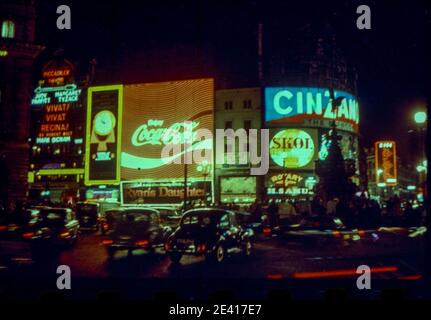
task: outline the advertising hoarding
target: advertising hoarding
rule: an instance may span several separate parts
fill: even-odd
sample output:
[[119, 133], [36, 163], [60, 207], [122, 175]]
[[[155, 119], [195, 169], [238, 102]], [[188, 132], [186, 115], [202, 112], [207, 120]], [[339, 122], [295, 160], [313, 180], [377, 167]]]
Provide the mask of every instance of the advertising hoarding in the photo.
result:
[[[267, 126], [282, 126], [283, 124], [290, 123], [300, 125], [320, 127], [330, 127], [331, 121], [335, 119], [338, 122], [343, 124], [343, 129], [354, 132], [358, 132], [359, 116], [359, 106], [355, 97], [346, 92], [334, 90], [334, 94], [335, 98], [344, 97], [336, 113], [332, 106], [332, 102], [329, 89], [323, 88], [295, 87], [267, 87], [265, 90], [265, 121]], [[309, 122], [313, 120], [319, 120], [317, 123]]]
[[239, 176], [233, 177], [220, 177], [220, 199], [222, 203], [235, 202], [251, 202], [255, 200], [256, 196], [256, 191], [257, 181], [255, 176]]
[[314, 186], [317, 182], [315, 175], [311, 173], [300, 172], [286, 171], [279, 171], [281, 172], [276, 172], [266, 177], [266, 194], [269, 196], [289, 196], [308, 195], [312, 195]]
[[280, 167], [288, 169], [305, 169], [314, 170], [315, 163], [313, 162], [317, 159], [318, 149], [317, 129], [279, 129], [281, 130], [270, 129], [270, 140], [269, 151], [271, 162], [272, 160], [271, 167]]
[[[212, 180], [212, 170], [198, 170], [198, 166], [192, 159], [195, 152], [209, 152], [212, 158], [212, 139], [205, 139], [201, 141], [195, 137], [195, 130], [200, 129], [205, 129], [212, 134], [213, 128], [214, 88], [213, 79], [190, 80], [130, 85], [124, 85], [124, 102], [121, 163], [121, 180], [155, 179], [179, 179], [184, 177], [184, 163], [187, 163], [188, 178], [198, 178]], [[186, 128], [185, 121], [189, 124], [191, 141], [189, 146], [184, 146]], [[168, 145], [172, 146], [173, 152], [167, 157], [162, 156], [162, 149]], [[175, 136], [181, 137], [178, 139], [172, 138]]]
[[119, 183], [120, 179], [120, 159], [121, 141], [123, 89], [122, 85], [106, 86], [90, 87], [88, 90], [87, 113], [87, 121], [85, 167], [85, 185], [110, 184]]
[[387, 140], [383, 141], [375, 141], [375, 158], [376, 184], [379, 185], [393, 186], [397, 185], [397, 170], [396, 149], [396, 145], [395, 141], [390, 141]]
[[[121, 204], [126, 205], [155, 204], [174, 204], [181, 205], [184, 199], [184, 185], [183, 181], [156, 180], [158, 181], [125, 181], [121, 182]], [[187, 197], [188, 201], [199, 200], [203, 200], [211, 196], [211, 181], [189, 181], [187, 185]]]

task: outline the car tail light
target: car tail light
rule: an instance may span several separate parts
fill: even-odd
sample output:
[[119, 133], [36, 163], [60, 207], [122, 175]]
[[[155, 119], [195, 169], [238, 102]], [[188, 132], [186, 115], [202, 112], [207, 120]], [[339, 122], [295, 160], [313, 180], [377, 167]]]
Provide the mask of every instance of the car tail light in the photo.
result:
[[35, 233], [33, 232], [28, 232], [23, 234], [23, 238], [28, 239], [29, 239], [35, 236]]
[[0, 231], [3, 231], [7, 229], [7, 227], [2, 225], [0, 227]]
[[199, 244], [197, 247], [197, 251], [200, 252], [205, 252], [206, 248], [206, 244]]
[[341, 238], [341, 232], [339, 231], [333, 231], [332, 233], [335, 239], [336, 238]]
[[65, 238], [70, 237], [70, 232], [66, 231], [59, 234], [61, 235], [58, 235], [62, 238]]
[[149, 242], [148, 240], [139, 240], [141, 241], [137, 241], [135, 244], [138, 246], [143, 247], [148, 246]]
[[172, 244], [170, 242], [166, 242], [168, 243], [165, 243], [165, 250], [168, 250], [172, 248]]
[[271, 232], [272, 231], [270, 227], [264, 227], [263, 230], [263, 234], [266, 236], [268, 236]]
[[102, 241], [102, 244], [105, 245], [109, 245], [113, 243], [113, 240], [106, 239]]
[[366, 234], [364, 230], [359, 230], [358, 233], [360, 237], [364, 237]]

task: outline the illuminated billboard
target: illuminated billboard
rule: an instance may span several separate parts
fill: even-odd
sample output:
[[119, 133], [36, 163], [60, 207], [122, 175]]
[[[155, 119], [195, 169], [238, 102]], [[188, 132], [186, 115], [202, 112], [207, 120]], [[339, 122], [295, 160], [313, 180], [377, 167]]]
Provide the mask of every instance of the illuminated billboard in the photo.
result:
[[289, 169], [314, 169], [314, 160], [316, 160], [318, 152], [317, 137], [317, 130], [313, 129], [283, 129], [279, 130], [271, 130], [271, 136], [269, 150], [270, 157], [273, 163], [272, 166], [281, 167]]
[[[121, 180], [156, 179], [184, 179], [184, 163], [187, 163], [187, 173], [189, 178], [212, 179], [212, 170], [199, 170], [197, 164], [192, 159], [194, 152], [212, 152], [213, 139], [199, 139], [195, 137], [195, 129], [206, 129], [212, 134], [213, 128], [214, 88], [213, 79], [199, 79], [193, 80], [124, 85], [123, 128], [122, 137], [121, 166]], [[187, 147], [183, 142], [186, 130], [186, 120], [190, 128], [190, 136], [194, 138]], [[168, 156], [162, 158], [162, 151], [166, 145], [171, 145], [174, 151]], [[180, 161], [170, 161], [175, 159]]]
[[382, 186], [395, 186], [397, 183], [397, 172], [396, 149], [396, 145], [395, 141], [388, 141], [375, 141], [375, 154], [376, 184]]
[[222, 203], [239, 202], [253, 202], [256, 198], [256, 191], [257, 181], [255, 176], [236, 176], [232, 177], [220, 177], [220, 199]]
[[89, 87], [88, 91], [87, 104], [87, 120], [85, 166], [85, 184], [88, 185], [119, 183], [120, 178], [119, 174], [120, 160], [121, 141], [123, 88], [122, 85], [114, 85], [110, 86]]
[[82, 129], [78, 129], [82, 120], [82, 107], [80, 100], [82, 89], [77, 86], [73, 79], [73, 67], [71, 63], [66, 60], [58, 62], [54, 60], [49, 62], [44, 66], [41, 79], [38, 86], [34, 91], [34, 95], [31, 101], [32, 108], [31, 111], [31, 133], [33, 144], [41, 146], [56, 144], [75, 143], [82, 144]]
[[283, 171], [266, 176], [266, 194], [269, 196], [284, 196], [310, 195], [314, 194], [313, 189], [317, 181], [316, 177], [311, 173], [292, 172], [288, 171]]
[[318, 127], [330, 127], [331, 121], [335, 119], [337, 123], [337, 127], [341, 129], [354, 132], [358, 132], [359, 116], [359, 106], [355, 97], [348, 93], [342, 91], [334, 90], [334, 94], [335, 98], [343, 97], [341, 104], [337, 111], [333, 110], [329, 89], [323, 88], [293, 87], [267, 87], [265, 90], [265, 121], [267, 126], [277, 126], [289, 123], [300, 125]]
[[[156, 181], [125, 181], [121, 182], [121, 204], [126, 205], [153, 204], [157, 204], [161, 203], [166, 204], [176, 204], [180, 205], [184, 200], [184, 184], [181, 180], [176, 182], [165, 180], [160, 180]], [[200, 200], [205, 201], [211, 194], [211, 181], [189, 181], [187, 185], [187, 197], [188, 201]]]

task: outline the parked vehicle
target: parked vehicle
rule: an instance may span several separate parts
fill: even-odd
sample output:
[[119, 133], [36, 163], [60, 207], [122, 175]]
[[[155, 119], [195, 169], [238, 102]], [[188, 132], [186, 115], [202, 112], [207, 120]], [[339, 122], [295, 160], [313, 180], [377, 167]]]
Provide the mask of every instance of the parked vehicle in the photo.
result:
[[242, 253], [247, 257], [251, 255], [253, 243], [252, 244], [253, 231], [250, 229], [244, 229], [237, 221], [234, 212], [229, 210], [212, 208], [201, 208], [189, 210], [185, 212], [177, 229], [169, 238], [165, 246], [165, 248], [170, 258], [173, 263], [178, 263], [183, 255], [203, 255], [210, 260], [220, 263], [224, 261], [226, 255], [233, 253]]
[[100, 205], [95, 202], [78, 202], [76, 206], [76, 216], [78, 220], [81, 229], [88, 229], [96, 231], [99, 229], [101, 220], [100, 213]]
[[112, 217], [112, 231], [102, 243], [106, 246], [109, 258], [113, 258], [116, 251], [121, 250], [127, 250], [130, 255], [134, 250], [139, 249], [143, 250], [147, 253], [153, 253], [156, 248], [162, 248], [168, 236], [173, 230], [169, 227], [161, 224], [160, 215], [157, 210], [149, 208], [128, 208], [116, 212]]

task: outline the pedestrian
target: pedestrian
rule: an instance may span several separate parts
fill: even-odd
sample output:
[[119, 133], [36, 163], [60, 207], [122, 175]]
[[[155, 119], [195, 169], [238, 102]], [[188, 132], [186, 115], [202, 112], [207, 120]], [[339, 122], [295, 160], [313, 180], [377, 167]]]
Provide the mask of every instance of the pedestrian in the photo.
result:
[[279, 207], [275, 200], [276, 199], [272, 199], [269, 204], [267, 211], [268, 211], [268, 217], [269, 223], [272, 228], [276, 226], [278, 223], [278, 219]]
[[254, 222], [261, 222], [261, 216], [262, 208], [260, 203], [258, 199], [255, 199], [255, 200], [249, 208], [249, 211], [251, 215], [251, 221]]

